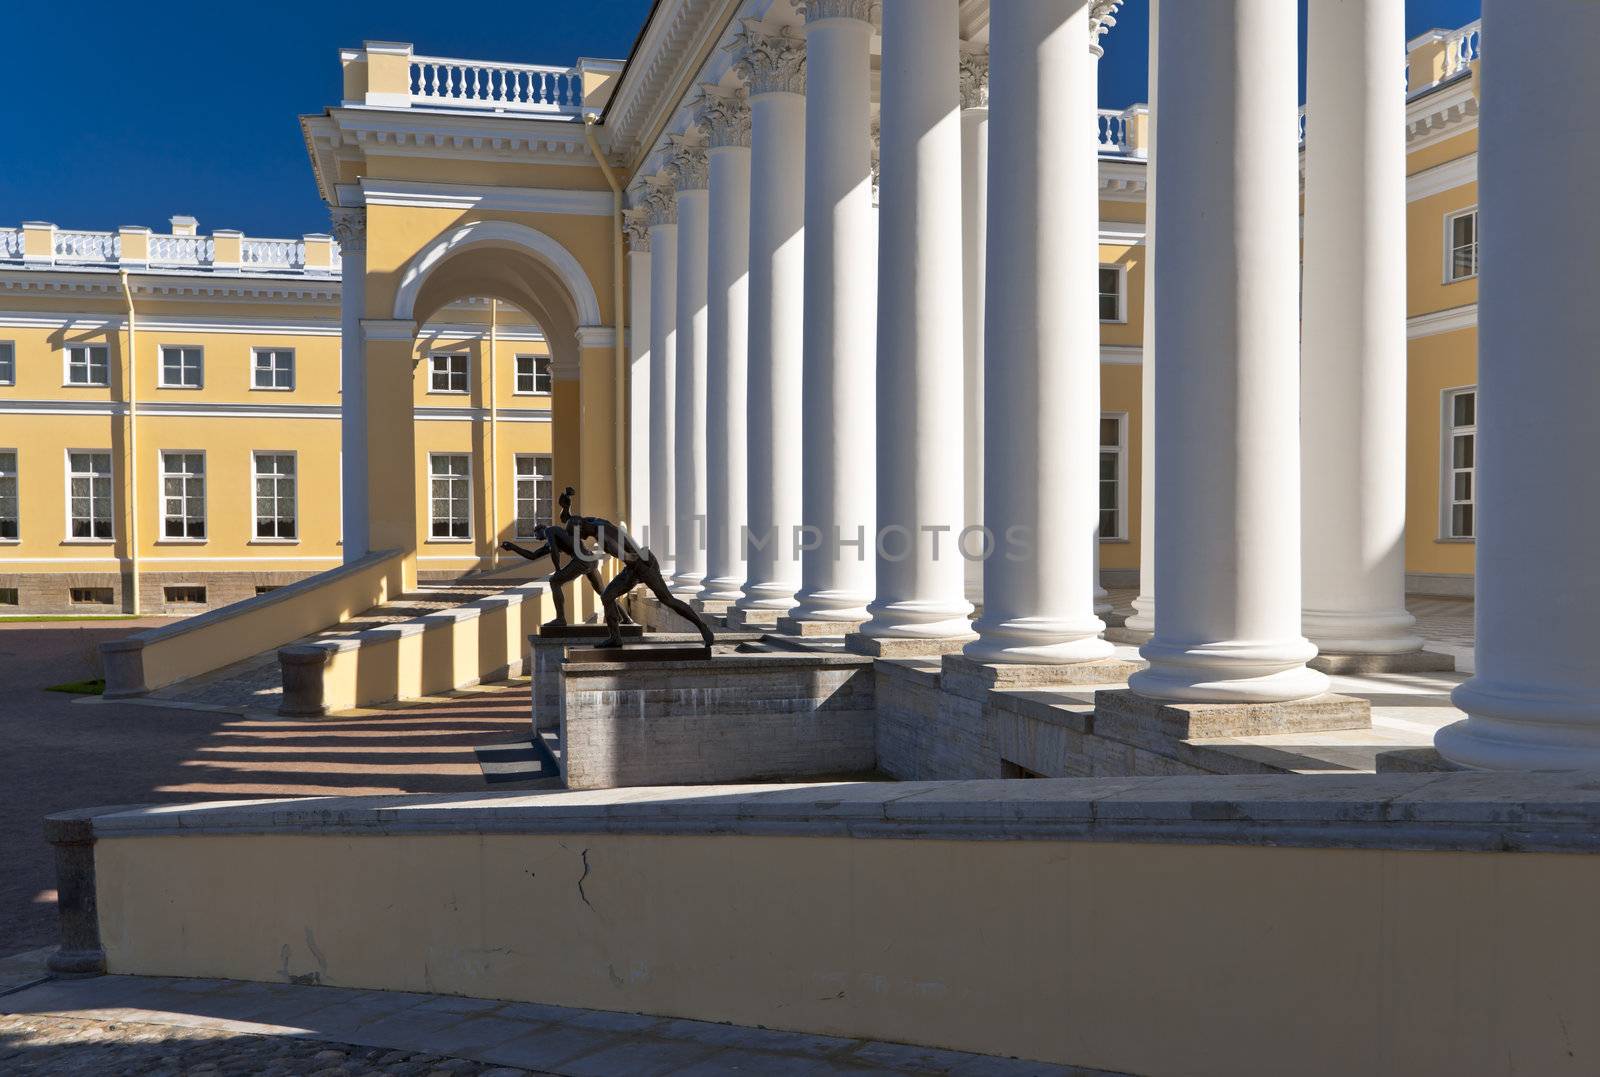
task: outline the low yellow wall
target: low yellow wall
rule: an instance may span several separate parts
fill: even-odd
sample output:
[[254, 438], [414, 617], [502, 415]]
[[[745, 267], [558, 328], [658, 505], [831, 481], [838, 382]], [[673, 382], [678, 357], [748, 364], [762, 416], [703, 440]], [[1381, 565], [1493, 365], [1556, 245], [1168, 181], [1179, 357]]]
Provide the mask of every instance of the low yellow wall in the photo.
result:
[[95, 850], [100, 923], [109, 972], [283, 981], [298, 976], [331, 985], [454, 993], [885, 1039], [1154, 1075], [1593, 1074], [1600, 1051], [1599, 920], [1591, 913], [1600, 882], [1597, 856], [1025, 840], [1006, 841], [604, 833], [494, 833], [471, 825], [451, 834], [238, 834], [101, 838]]

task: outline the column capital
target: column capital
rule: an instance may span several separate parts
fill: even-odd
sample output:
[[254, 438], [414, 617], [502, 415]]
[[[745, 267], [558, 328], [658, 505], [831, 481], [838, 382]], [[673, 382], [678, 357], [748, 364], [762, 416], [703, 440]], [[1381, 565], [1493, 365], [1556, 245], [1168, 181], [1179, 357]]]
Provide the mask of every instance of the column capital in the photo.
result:
[[880, 177], [881, 171], [880, 160], [881, 127], [879, 114], [874, 114], [871, 118], [869, 125], [870, 157], [870, 165], [872, 188], [872, 201], [874, 206], [878, 206], [879, 200]]
[[989, 84], [989, 50], [987, 44], [975, 42], [963, 42], [959, 59], [960, 106], [962, 110], [988, 108]]
[[330, 209], [333, 233], [342, 254], [364, 255], [366, 248], [366, 211], [364, 207], [334, 207]]
[[704, 141], [695, 134], [667, 135], [668, 151], [668, 162], [662, 172], [673, 177], [677, 192], [705, 190], [709, 187], [709, 164]]
[[706, 137], [709, 149], [732, 147], [750, 148], [751, 142], [751, 115], [747, 93], [742, 86], [731, 89], [708, 85], [702, 88], [696, 111], [696, 125]]
[[782, 25], [770, 30], [765, 29], [754, 19], [745, 19], [741, 30], [727, 48], [734, 54], [734, 71], [747, 85], [750, 96], [778, 92], [804, 94], [806, 84], [805, 39], [790, 26]]
[[624, 211], [624, 228], [629, 250], [636, 253], [648, 253], [650, 249], [650, 238], [651, 210], [647, 203], [634, 208]]
[[881, 0], [791, 0], [797, 13], [801, 15], [807, 24], [827, 19], [849, 19], [865, 22], [876, 28], [881, 22]]
[[1104, 50], [1099, 40], [1117, 23], [1114, 14], [1123, 0], [1092, 0], [1089, 16], [1090, 42], [1090, 51], [1096, 57], [1102, 56]]
[[647, 191], [643, 201], [646, 219], [651, 227], [677, 224], [677, 216], [675, 176], [666, 169], [662, 172], [645, 180]]

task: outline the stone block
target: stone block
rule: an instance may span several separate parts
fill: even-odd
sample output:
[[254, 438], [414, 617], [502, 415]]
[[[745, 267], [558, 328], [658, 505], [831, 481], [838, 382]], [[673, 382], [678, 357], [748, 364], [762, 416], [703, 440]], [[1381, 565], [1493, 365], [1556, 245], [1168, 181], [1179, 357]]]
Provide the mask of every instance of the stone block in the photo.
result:
[[870, 637], [855, 632], [844, 637], [846, 649], [853, 653], [882, 658], [901, 658], [945, 655], [960, 651], [972, 637], [959, 637], [939, 639], [884, 637]]
[[837, 621], [799, 620], [786, 615], [778, 618], [775, 627], [777, 632], [785, 635], [806, 637], [825, 636], [843, 636], [853, 632], [864, 622], [852, 620]]
[[1377, 752], [1375, 770], [1379, 773], [1441, 773], [1468, 770], [1445, 759], [1434, 747], [1397, 749]]
[[1420, 650], [1393, 654], [1346, 654], [1320, 653], [1306, 664], [1324, 673], [1357, 675], [1366, 674], [1456, 671], [1455, 656]]
[[1365, 700], [1328, 693], [1305, 700], [1271, 703], [1194, 703], [1151, 700], [1127, 689], [1097, 691], [1095, 698], [1096, 729], [1102, 717], [1179, 739], [1256, 736], [1280, 733], [1371, 728], [1370, 703]]
[[728, 609], [726, 616], [726, 624], [731, 628], [753, 627], [774, 628], [782, 612], [778, 610], [756, 609], [744, 609], [734, 606]]
[[1135, 646], [1141, 646], [1152, 638], [1153, 633], [1130, 628], [1125, 625], [1109, 626], [1102, 634], [1108, 641]]
[[1055, 664], [1013, 663], [986, 663], [969, 658], [963, 654], [947, 654], [941, 659], [944, 686], [955, 693], [981, 699], [988, 691], [1078, 685], [1102, 685], [1123, 684], [1131, 674], [1145, 667], [1146, 663], [1113, 658], [1090, 662]]

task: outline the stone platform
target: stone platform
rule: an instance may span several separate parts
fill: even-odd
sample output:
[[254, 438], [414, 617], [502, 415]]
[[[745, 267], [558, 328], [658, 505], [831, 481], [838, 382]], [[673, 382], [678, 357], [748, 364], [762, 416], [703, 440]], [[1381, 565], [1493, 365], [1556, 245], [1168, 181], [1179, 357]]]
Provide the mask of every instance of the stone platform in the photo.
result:
[[[561, 626], [541, 626], [540, 630], [528, 637], [531, 659], [533, 727], [535, 731], [557, 728], [560, 705], [557, 672], [569, 646], [575, 643], [595, 643], [608, 636], [608, 627], [602, 624], [580, 624]], [[623, 625], [622, 630], [623, 638], [638, 638], [645, 632], [641, 625]]]

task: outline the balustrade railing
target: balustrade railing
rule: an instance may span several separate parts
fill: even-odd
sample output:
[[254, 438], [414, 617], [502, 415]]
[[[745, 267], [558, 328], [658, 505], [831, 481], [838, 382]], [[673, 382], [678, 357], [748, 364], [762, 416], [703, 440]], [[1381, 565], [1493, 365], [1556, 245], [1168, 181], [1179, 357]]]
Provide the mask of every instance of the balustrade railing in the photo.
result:
[[1444, 80], [1451, 78], [1468, 68], [1471, 63], [1479, 58], [1481, 21], [1472, 22], [1453, 32], [1446, 40]]
[[151, 265], [198, 266], [208, 265], [213, 261], [215, 245], [212, 237], [175, 235], [151, 235], [149, 242], [149, 261]]
[[305, 265], [305, 246], [303, 240], [285, 239], [246, 239], [241, 240], [241, 264], [247, 268], [276, 269], [299, 269]]
[[0, 229], [0, 258], [19, 259], [24, 255], [24, 234], [21, 229]]
[[1140, 120], [1148, 115], [1148, 106], [1136, 105], [1123, 110], [1105, 109], [1098, 110], [1096, 144], [1100, 155], [1144, 157], [1148, 151], [1145, 142], [1145, 129], [1139, 124]]
[[141, 228], [109, 232], [61, 229], [44, 222], [26, 222], [22, 228], [0, 228], [0, 261], [46, 266], [130, 268], [136, 271], [156, 270], [239, 271], [248, 273], [338, 275], [342, 265], [338, 244], [322, 234], [288, 239], [243, 237], [236, 233], [224, 233], [221, 252], [216, 236], [178, 233], [157, 234]]
[[410, 97], [415, 105], [490, 111], [550, 113], [578, 113], [583, 102], [581, 73], [575, 68], [487, 62], [435, 57], [413, 57], [410, 62]]
[[58, 230], [55, 234], [53, 248], [54, 257], [58, 260], [69, 261], [102, 262], [115, 261], [120, 257], [120, 239], [116, 233]]

